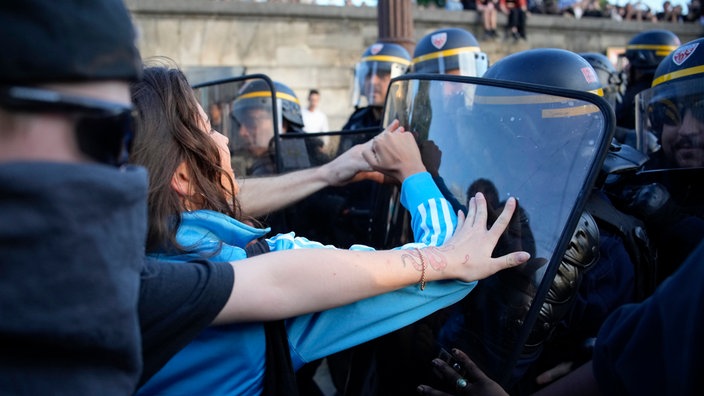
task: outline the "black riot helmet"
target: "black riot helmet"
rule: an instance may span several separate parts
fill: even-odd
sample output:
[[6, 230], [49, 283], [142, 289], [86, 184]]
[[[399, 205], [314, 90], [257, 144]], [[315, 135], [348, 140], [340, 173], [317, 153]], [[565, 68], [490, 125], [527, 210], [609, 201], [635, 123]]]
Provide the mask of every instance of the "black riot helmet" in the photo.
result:
[[626, 77], [624, 72], [617, 71], [615, 67], [606, 55], [594, 52], [579, 53], [594, 69], [601, 83], [604, 96], [607, 101], [613, 106], [618, 102], [622, 102], [622, 96], [624, 93], [626, 85]]
[[412, 71], [418, 73], [429, 73], [452, 74], [477, 77], [481, 77], [488, 67], [489, 63], [487, 54], [481, 51], [478, 41], [470, 32], [459, 28], [444, 28], [432, 32], [423, 37], [415, 47], [412, 63]]
[[[274, 148], [275, 137], [278, 133], [302, 131], [303, 123], [299, 101], [291, 89], [279, 82], [273, 82], [258, 78], [248, 82], [240, 89], [232, 102], [231, 116], [233, 123], [233, 135], [230, 143], [233, 147], [234, 152], [243, 151], [238, 157], [257, 158], [265, 158]], [[251, 159], [246, 159], [245, 174], [253, 174]], [[276, 98], [272, 104], [272, 97]]]
[[489, 68], [483, 77], [492, 79], [513, 81], [590, 92], [603, 97], [603, 93], [600, 81], [596, 72], [586, 60], [577, 54], [567, 50], [552, 48], [541, 48], [517, 52], [502, 59]]
[[628, 62], [629, 68], [647, 73], [652, 73], [664, 57], [681, 45], [680, 39], [673, 32], [663, 29], [652, 29], [640, 33], [635, 36], [627, 43], [625, 57]]
[[[272, 90], [268, 83], [262, 79], [256, 79], [245, 85], [234, 100], [232, 114], [234, 118], [241, 122], [246, 118], [244, 111], [248, 109], [257, 108], [267, 109], [270, 112], [272, 108], [271, 97], [272, 99]], [[280, 82], [274, 82], [275, 96], [277, 100], [277, 105], [284, 120], [288, 122], [290, 129], [301, 130], [304, 125], [299, 101], [292, 89]]]
[[[475, 109], [483, 111], [491, 122], [490, 126], [497, 136], [513, 136], [519, 130], [521, 139], [512, 139], [518, 143], [516, 156], [521, 154], [519, 148], [524, 149], [531, 146], [533, 142], [545, 139], [545, 130], [556, 128], [568, 128], [573, 131], [590, 129], [601, 123], [600, 109], [596, 106], [549, 94], [532, 92], [517, 93], [509, 96], [479, 85], [474, 98]], [[550, 48], [537, 48], [518, 52], [503, 58], [490, 67], [482, 78], [533, 84], [543, 87], [550, 87], [590, 93], [603, 98], [603, 91], [597, 74], [588, 62], [576, 53], [567, 50]], [[525, 143], [519, 143], [522, 139]]]
[[[651, 87], [639, 93], [636, 97], [636, 131], [638, 138], [638, 148], [652, 157], [646, 166], [650, 168], [664, 169], [675, 168], [704, 168], [704, 39], [700, 38], [681, 46], [665, 57], [656, 70]], [[654, 134], [658, 140], [659, 150], [654, 153], [649, 152], [646, 137], [649, 132]]]
[[366, 49], [355, 67], [352, 100], [353, 105], [357, 108], [369, 106], [383, 107], [386, 94], [390, 80], [403, 74], [407, 71], [411, 63], [411, 56], [403, 46], [397, 44], [377, 42]]

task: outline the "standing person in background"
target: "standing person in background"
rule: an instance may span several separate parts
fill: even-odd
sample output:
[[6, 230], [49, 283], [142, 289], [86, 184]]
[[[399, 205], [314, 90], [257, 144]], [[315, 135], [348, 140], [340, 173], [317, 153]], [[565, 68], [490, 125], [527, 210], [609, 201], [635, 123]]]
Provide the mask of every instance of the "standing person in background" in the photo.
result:
[[508, 21], [505, 38], [512, 37], [514, 41], [518, 41], [520, 39], [527, 40], [525, 29], [527, 8], [527, 0], [499, 0], [499, 6], [502, 12], [507, 15]]
[[320, 92], [316, 89], [310, 89], [308, 96], [308, 106], [301, 109], [304, 124], [303, 129], [306, 132], [310, 133], [325, 132], [329, 131], [328, 119], [326, 114], [319, 108], [320, 98]]
[[698, 23], [701, 27], [704, 23], [702, 16], [701, 7], [701, 0], [691, 0], [687, 5], [688, 11], [684, 18], [685, 22], [691, 22]]

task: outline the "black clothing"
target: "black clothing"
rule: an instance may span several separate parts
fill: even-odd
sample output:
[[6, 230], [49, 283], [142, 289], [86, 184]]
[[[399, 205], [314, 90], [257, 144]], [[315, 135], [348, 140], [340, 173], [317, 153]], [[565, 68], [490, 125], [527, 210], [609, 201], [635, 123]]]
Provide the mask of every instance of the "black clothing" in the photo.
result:
[[526, 33], [525, 29], [526, 19], [526, 12], [521, 7], [518, 0], [506, 0], [504, 5], [508, 8], [507, 23], [505, 37], [507, 38], [512, 36], [514, 40], [521, 38], [526, 40]]
[[[523, 38], [521, 39], [526, 39], [526, 13], [521, 8], [517, 7], [509, 10], [507, 21], [508, 21], [507, 28], [508, 26], [509, 31], [515, 28], [516, 32], [513, 36], [514, 39]], [[505, 36], [508, 37], [508, 31]]]
[[139, 302], [139, 314], [142, 336], [144, 368], [140, 382], [141, 386], [176, 354], [180, 349], [184, 347], [206, 327], [210, 325], [227, 301], [234, 285], [234, 272], [230, 263], [215, 263], [204, 260], [189, 262], [171, 262], [147, 258], [142, 269]]
[[0, 35], [3, 39], [2, 46], [11, 56], [0, 56], [0, 85], [36, 85], [42, 83], [105, 80], [137, 81], [142, 75], [142, 62], [136, 44], [136, 36], [130, 15], [122, 0], [85, 1], [81, 0], [47, 1], [42, 0], [0, 1]]
[[701, 302], [704, 298], [702, 283], [704, 279], [704, 243], [700, 242], [697, 247], [677, 271], [657, 288], [652, 296], [639, 304], [628, 304], [611, 314], [599, 331], [594, 350], [593, 363], [593, 373], [600, 390], [606, 395], [688, 395], [699, 394], [704, 386], [701, 373], [704, 368], [700, 354], [704, 347], [704, 339], [701, 335], [703, 327]]
[[126, 395], [134, 392], [141, 371], [139, 325], [136, 307], [139, 293], [139, 273], [143, 263], [146, 228], [147, 176], [145, 170], [133, 168], [122, 170], [104, 165], [18, 162], [0, 165], [0, 251], [3, 255], [0, 270], [0, 392], [8, 394], [63, 395]]
[[[264, 378], [264, 387], [262, 394], [268, 396], [298, 396], [298, 390], [296, 376], [291, 359], [290, 350], [287, 333], [284, 320], [277, 320], [264, 322], [266, 342], [266, 370]], [[270, 248], [266, 240], [261, 239], [254, 243], [246, 246], [247, 257], [252, 257], [269, 252]]]
[[340, 154], [348, 150], [356, 144], [363, 143], [372, 138], [383, 130], [381, 123], [382, 121], [376, 114], [376, 112], [381, 112], [379, 108], [370, 106], [356, 109], [342, 128], [343, 131], [357, 131], [369, 129], [371, 133], [362, 133], [346, 134], [341, 136], [338, 152]]
[[226, 263], [195, 262], [174, 264], [144, 258], [147, 210], [147, 175], [142, 168], [120, 169], [99, 165], [45, 163], [13, 163], [0, 166], [0, 250], [3, 254], [0, 277], [0, 391], [14, 394], [127, 395], [135, 391], [143, 367], [142, 382], [148, 378], [205, 327], [209, 325], [228, 299], [234, 283], [233, 267]]
[[623, 97], [622, 101], [617, 104], [616, 112], [617, 120], [617, 126], [620, 127], [630, 129], [635, 129], [635, 96], [640, 92], [651, 87], [650, 86], [652, 81], [652, 75], [649, 76], [651, 77], [642, 79], [637, 82], [628, 80], [629, 82]]

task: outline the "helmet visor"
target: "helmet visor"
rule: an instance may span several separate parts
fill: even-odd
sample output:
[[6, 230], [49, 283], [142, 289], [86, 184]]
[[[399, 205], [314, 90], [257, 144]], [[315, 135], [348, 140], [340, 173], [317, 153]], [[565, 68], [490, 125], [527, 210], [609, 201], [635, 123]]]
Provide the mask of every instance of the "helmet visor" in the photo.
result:
[[406, 63], [370, 60], [358, 63], [355, 67], [352, 100], [353, 106], [358, 107], [374, 106], [383, 107], [389, 83], [394, 78], [404, 74], [408, 67]]
[[704, 94], [704, 79], [689, 79], [682, 81], [671, 81], [643, 91], [636, 96], [637, 115], [636, 120], [637, 148], [651, 157], [645, 167], [651, 169], [698, 168], [704, 167]]
[[436, 73], [476, 77], [480, 77], [485, 73], [489, 66], [489, 59], [486, 53], [478, 51], [476, 47], [466, 47], [434, 52], [414, 59], [413, 70], [419, 73]]

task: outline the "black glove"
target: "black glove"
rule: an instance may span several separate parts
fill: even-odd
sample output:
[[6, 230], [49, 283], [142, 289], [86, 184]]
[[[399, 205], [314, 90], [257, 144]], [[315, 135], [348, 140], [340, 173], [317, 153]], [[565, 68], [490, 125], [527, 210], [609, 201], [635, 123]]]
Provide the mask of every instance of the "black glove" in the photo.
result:
[[632, 196], [630, 204], [628, 206], [630, 211], [643, 220], [648, 228], [654, 232], [662, 232], [683, 218], [683, 212], [679, 207], [671, 198], [669, 191], [662, 185], [658, 183], [647, 184], [632, 191]]

